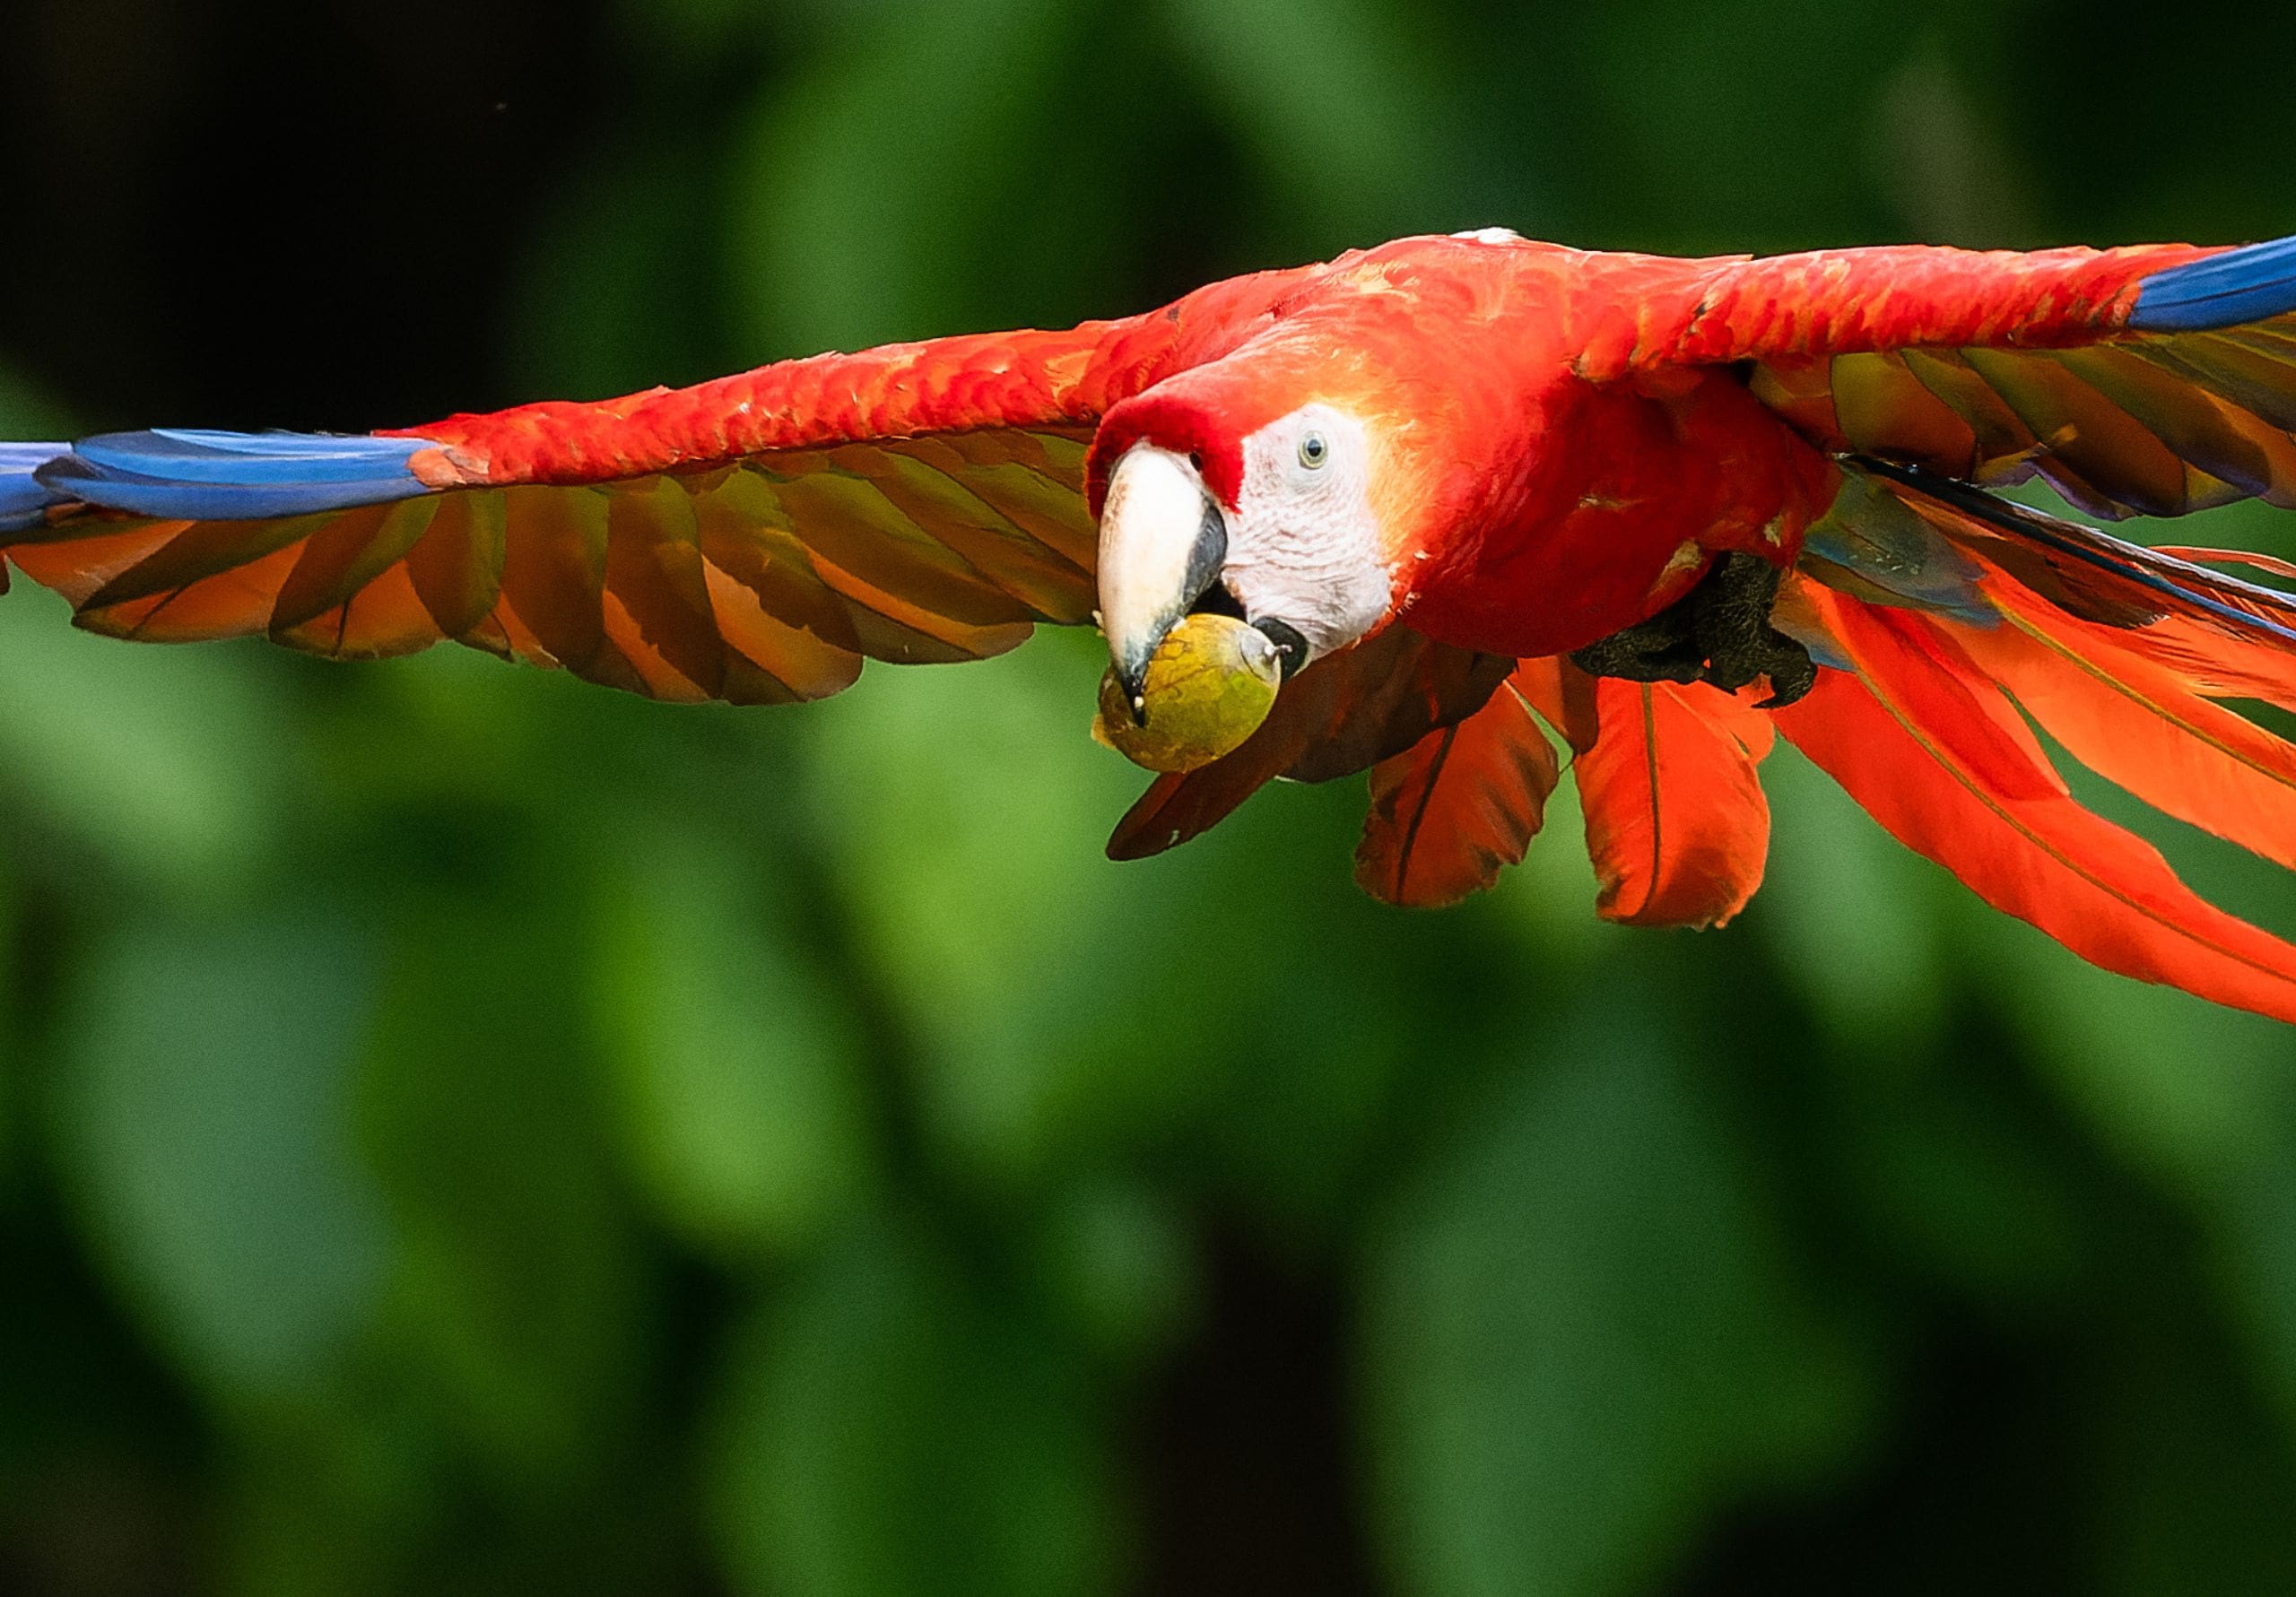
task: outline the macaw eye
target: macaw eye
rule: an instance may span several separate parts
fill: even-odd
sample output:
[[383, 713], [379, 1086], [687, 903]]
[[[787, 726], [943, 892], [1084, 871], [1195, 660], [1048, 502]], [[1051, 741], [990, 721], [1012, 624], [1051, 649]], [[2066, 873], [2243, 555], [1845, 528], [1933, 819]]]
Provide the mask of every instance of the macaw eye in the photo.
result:
[[1310, 431], [1303, 437], [1299, 447], [1299, 458], [1302, 466], [1310, 470], [1321, 469], [1330, 455], [1327, 444], [1321, 433]]

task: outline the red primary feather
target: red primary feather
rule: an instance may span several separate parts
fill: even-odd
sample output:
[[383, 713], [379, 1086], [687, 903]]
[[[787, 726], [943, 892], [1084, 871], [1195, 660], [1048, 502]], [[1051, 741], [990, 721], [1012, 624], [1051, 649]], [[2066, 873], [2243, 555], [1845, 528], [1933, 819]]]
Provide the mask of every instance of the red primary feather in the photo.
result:
[[[2068, 795], [2036, 744], [2005, 733], [2017, 714], [1997, 689], [1925, 621], [1817, 589], [1810, 600], [1857, 673], [1825, 672], [1808, 699], [1775, 713], [1780, 729], [1900, 842], [1944, 866], [1995, 907], [2024, 919], [2099, 967], [2282, 1020], [2296, 1021], [2296, 948], [2205, 903], [2183, 884], [2151, 845], [2084, 809]], [[2002, 736], [1970, 733], [1971, 706]]]
[[1431, 733], [1408, 751], [1375, 765], [1370, 777], [1371, 806], [1356, 857], [1355, 879], [1366, 890], [1388, 903], [1414, 907], [1440, 907], [1492, 886], [1503, 868], [1518, 863], [1544, 822], [1545, 804], [1561, 777], [1557, 757], [1517, 680], [1526, 675], [1553, 674], [1555, 660], [1524, 661], [1480, 710], [1462, 722]]
[[2050, 609], [2025, 595], [1996, 592], [1996, 602], [2008, 612], [2004, 624], [1989, 629], [1947, 625], [1976, 666], [1997, 681], [2080, 763], [2163, 812], [2241, 845], [2265, 858], [2296, 869], [2296, 747], [2248, 719], [2202, 697], [2186, 677], [2143, 655], [2115, 647], [2102, 630], [2055, 625]]
[[1595, 686], [1599, 733], [1574, 765], [1585, 814], [1587, 842], [1601, 887], [1596, 912], [1608, 920], [1643, 925], [1720, 926], [1737, 914], [1760, 884], [1765, 865], [1770, 819], [1755, 768], [1772, 744], [1766, 715], [1714, 687], [1601, 680]]
[[2066, 797], [2068, 791], [2024, 719], [1952, 639], [1942, 635], [1929, 619], [1909, 611], [1828, 595], [1817, 603], [1822, 621], [1866, 673], [1888, 671], [1894, 690], [1912, 718], [1929, 732], [1953, 759], [1976, 774], [1989, 788], [2016, 798]]

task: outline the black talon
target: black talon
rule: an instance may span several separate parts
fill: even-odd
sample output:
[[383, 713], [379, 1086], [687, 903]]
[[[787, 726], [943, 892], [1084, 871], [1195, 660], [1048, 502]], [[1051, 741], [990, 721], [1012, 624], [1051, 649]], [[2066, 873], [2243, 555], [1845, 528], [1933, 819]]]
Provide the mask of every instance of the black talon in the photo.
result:
[[1773, 652], [1761, 673], [1770, 682], [1771, 693], [1754, 706], [1763, 709], [1779, 709], [1797, 702], [1813, 690], [1818, 679], [1818, 667], [1802, 645], [1774, 631], [1770, 631]]
[[1818, 669], [1803, 646], [1772, 628], [1770, 619], [1782, 577], [1779, 568], [1752, 553], [1724, 552], [1690, 593], [1653, 617], [1571, 654], [1571, 660], [1588, 673], [1637, 681], [1708, 682], [1730, 692], [1767, 676], [1772, 691], [1757, 707], [1779, 708], [1797, 701], [1814, 687]]

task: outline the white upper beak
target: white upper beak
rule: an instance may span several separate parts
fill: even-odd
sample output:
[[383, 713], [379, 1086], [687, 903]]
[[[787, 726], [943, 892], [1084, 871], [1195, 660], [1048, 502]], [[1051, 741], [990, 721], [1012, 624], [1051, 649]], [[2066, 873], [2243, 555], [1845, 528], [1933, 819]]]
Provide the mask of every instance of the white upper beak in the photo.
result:
[[1100, 622], [1118, 673], [1138, 716], [1143, 711], [1142, 685], [1149, 661], [1164, 638], [1218, 577], [1228, 552], [1225, 522], [1195, 465], [1183, 455], [1143, 442], [1128, 449], [1111, 472], [1100, 521], [1097, 568]]

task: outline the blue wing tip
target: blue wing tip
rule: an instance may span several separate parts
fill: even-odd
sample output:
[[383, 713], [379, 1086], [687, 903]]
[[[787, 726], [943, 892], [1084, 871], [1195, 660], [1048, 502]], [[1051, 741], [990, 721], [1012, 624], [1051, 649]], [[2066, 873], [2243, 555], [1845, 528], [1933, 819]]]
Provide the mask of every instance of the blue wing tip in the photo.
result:
[[42, 467], [69, 451], [68, 444], [0, 444], [0, 534], [26, 531], [43, 524], [48, 506], [66, 501], [69, 496], [57, 492], [40, 482], [36, 473]]
[[2137, 332], [2193, 332], [2236, 326], [2296, 310], [2296, 236], [2213, 255], [2152, 274], [2141, 281], [2137, 303], [2126, 325]]
[[44, 503], [74, 499], [139, 516], [183, 520], [250, 520], [344, 509], [415, 497], [431, 490], [409, 468], [411, 457], [430, 445], [420, 439], [279, 433], [242, 434], [174, 429], [102, 434], [51, 455], [29, 471], [29, 479], [51, 496]]

